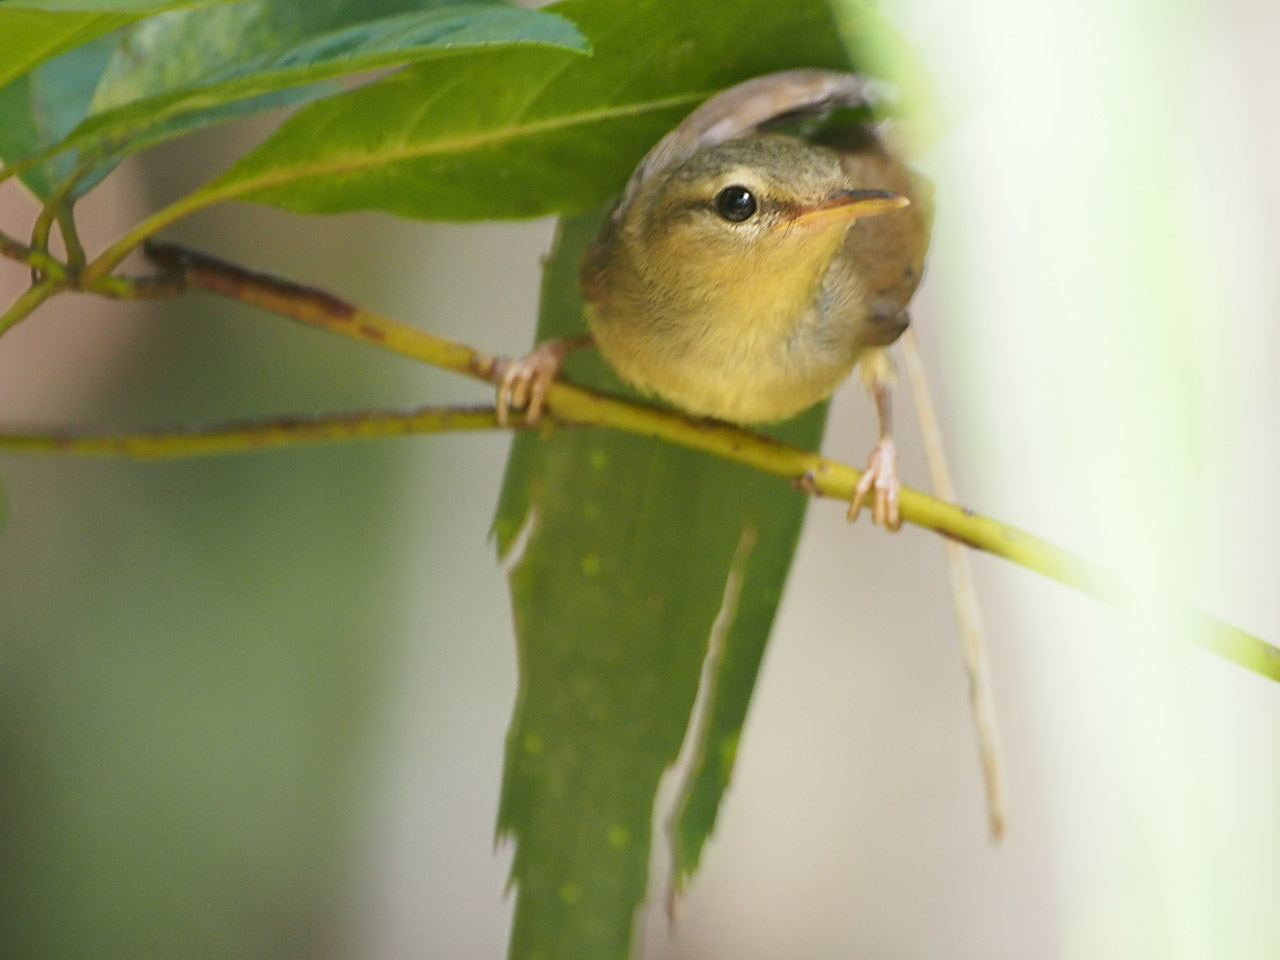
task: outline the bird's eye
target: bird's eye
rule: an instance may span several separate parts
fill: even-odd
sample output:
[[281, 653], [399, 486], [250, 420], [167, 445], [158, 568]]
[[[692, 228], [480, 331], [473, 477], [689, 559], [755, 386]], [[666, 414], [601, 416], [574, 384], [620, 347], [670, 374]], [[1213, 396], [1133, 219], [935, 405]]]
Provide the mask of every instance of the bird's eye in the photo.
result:
[[750, 218], [757, 211], [757, 203], [755, 197], [747, 188], [735, 184], [724, 188], [715, 196], [715, 207], [717, 212], [722, 218], [734, 222], [741, 222]]

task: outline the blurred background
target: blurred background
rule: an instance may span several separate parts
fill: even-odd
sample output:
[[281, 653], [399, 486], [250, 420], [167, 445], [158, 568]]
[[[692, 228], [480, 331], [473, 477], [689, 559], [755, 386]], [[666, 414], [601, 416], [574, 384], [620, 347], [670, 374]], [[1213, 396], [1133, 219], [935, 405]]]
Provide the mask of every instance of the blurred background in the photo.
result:
[[[0, 455], [6, 509], [0, 544], [0, 949], [6, 957], [498, 958], [506, 952], [509, 850], [492, 848], [504, 736], [516, 684], [506, 584], [486, 537], [510, 438], [497, 434], [380, 441], [161, 464]], [[846, 526], [839, 503], [812, 505], [717, 831], [671, 931], [660, 911], [644, 919], [648, 958], [1266, 958], [1280, 956], [1279, 687], [1182, 644], [1158, 607], [1125, 616], [996, 559], [973, 558], [988, 628], [1012, 806], [1007, 841], [990, 845], [948, 585], [937, 537]], [[919, 163], [938, 182], [938, 232], [915, 315], [964, 503], [1107, 563], [1154, 596], [1175, 597], [1280, 643], [1277, 478], [1280, 474], [1280, 228], [1279, 7], [1264, 2], [945, 5], [905, 0], [885, 5], [932, 67], [945, 123]], [[290, 412], [487, 399], [481, 387], [203, 296], [148, 306], [59, 297], [0, 343], [0, 422], [121, 428]], [[369, 215], [310, 219], [238, 205], [178, 225], [172, 237], [334, 292], [498, 354], [528, 349], [550, 223], [440, 227]], [[91, 250], [221, 168], [266, 128], [258, 124], [181, 143], [126, 166], [82, 204], [81, 227]], [[852, 384], [837, 395], [824, 452], [857, 463], [875, 435], [871, 406]], [[906, 483], [927, 485], [905, 390], [899, 432]], [[25, 235], [35, 210], [11, 184], [0, 190], [0, 229]], [[22, 270], [0, 261], [4, 299], [23, 288]]]

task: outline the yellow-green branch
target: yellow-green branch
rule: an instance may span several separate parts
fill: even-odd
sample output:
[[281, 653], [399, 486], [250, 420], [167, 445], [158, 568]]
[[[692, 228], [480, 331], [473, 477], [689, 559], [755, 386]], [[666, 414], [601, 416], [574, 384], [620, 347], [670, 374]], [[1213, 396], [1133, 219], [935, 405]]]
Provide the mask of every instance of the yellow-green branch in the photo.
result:
[[14, 301], [9, 306], [0, 316], [0, 335], [27, 316], [43, 302], [62, 289], [60, 285], [47, 279], [42, 282], [34, 284]]
[[35, 249], [5, 234], [0, 231], [0, 257], [11, 259], [29, 266], [52, 278], [62, 278], [64, 271], [63, 264], [45, 251]]
[[[501, 376], [503, 363], [500, 359], [346, 302], [326, 292], [267, 276], [171, 244], [147, 243], [147, 255], [188, 288], [201, 289], [258, 306], [294, 320], [355, 339], [445, 369], [494, 383]], [[550, 424], [605, 427], [662, 439], [797, 482], [819, 494], [849, 501], [862, 471], [726, 424], [695, 420], [669, 410], [599, 394], [557, 380], [548, 388], [544, 413]], [[1111, 603], [1125, 603], [1124, 587], [1102, 567], [1028, 533], [906, 487], [901, 492], [900, 507], [903, 520], [979, 550], [989, 552]], [[1199, 612], [1187, 610], [1184, 615], [1199, 645], [1261, 676], [1280, 681], [1280, 651], [1256, 637]], [[90, 439], [82, 436], [80, 447], [59, 446], [54, 438], [44, 438], [39, 449], [105, 453], [125, 450], [88, 449]], [[225, 434], [222, 449], [244, 449]], [[1, 445], [16, 448], [12, 435]], [[101, 437], [92, 442], [107, 444], [110, 439]], [[37, 443], [28, 437], [27, 450]]]
[[[31, 268], [33, 283], [0, 314], [0, 336], [28, 316], [47, 299], [60, 292], [72, 290], [121, 299], [139, 299], [178, 293], [181, 287], [170, 276], [148, 277], [122, 277], [108, 275], [89, 281], [83, 271], [85, 257], [70, 207], [64, 204], [60, 206], [47, 206], [33, 232], [34, 243], [30, 246], [0, 232], [0, 257], [13, 260]], [[47, 251], [49, 232], [55, 221], [59, 226], [67, 251], [67, 262], [63, 263]]]
[[[164, 428], [130, 433], [42, 432], [0, 431], [0, 450], [104, 456], [118, 456], [150, 460], [257, 451], [272, 448], [396, 436], [495, 429], [499, 427], [495, 407], [449, 407], [431, 406], [402, 411], [365, 411], [305, 417], [280, 417], [187, 427]], [[522, 426], [518, 418], [512, 426]]]

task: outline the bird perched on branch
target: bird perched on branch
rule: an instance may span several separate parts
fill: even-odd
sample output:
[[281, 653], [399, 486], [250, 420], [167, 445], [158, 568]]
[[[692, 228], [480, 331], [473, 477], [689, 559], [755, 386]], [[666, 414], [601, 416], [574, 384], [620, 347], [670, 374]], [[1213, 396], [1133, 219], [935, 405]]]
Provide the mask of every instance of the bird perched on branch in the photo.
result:
[[[827, 398], [856, 367], [877, 405], [881, 433], [849, 508], [852, 520], [870, 496], [874, 521], [898, 529], [898, 483], [891, 421], [892, 365], [885, 350], [909, 325], [908, 305], [921, 278], [932, 220], [932, 187], [892, 153], [869, 124], [840, 130], [823, 142], [762, 132], [763, 127], [797, 115], [871, 105], [870, 82], [855, 74], [799, 69], [760, 77], [727, 89], [698, 107], [643, 158], [584, 260], [581, 275], [591, 339], [621, 378], [689, 413], [744, 424], [784, 420]], [[539, 418], [547, 387], [568, 350], [589, 341], [583, 338], [548, 342], [507, 368], [499, 387], [499, 418], [505, 421], [508, 409], [528, 406], [527, 420]]]

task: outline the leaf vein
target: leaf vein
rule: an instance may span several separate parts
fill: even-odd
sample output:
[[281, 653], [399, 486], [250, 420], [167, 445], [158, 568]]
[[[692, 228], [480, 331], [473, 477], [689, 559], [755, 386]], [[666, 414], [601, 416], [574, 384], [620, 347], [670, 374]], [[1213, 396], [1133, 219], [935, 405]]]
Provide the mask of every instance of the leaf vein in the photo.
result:
[[479, 133], [422, 143], [404, 142], [401, 147], [372, 154], [368, 152], [337, 154], [305, 164], [294, 164], [265, 171], [259, 175], [235, 178], [233, 169], [191, 198], [200, 198], [200, 207], [219, 200], [248, 195], [291, 183], [323, 176], [346, 174], [369, 167], [400, 163], [435, 155], [466, 152], [497, 144], [567, 128], [657, 111], [704, 100], [715, 91], [696, 91], [619, 107], [606, 107]]

